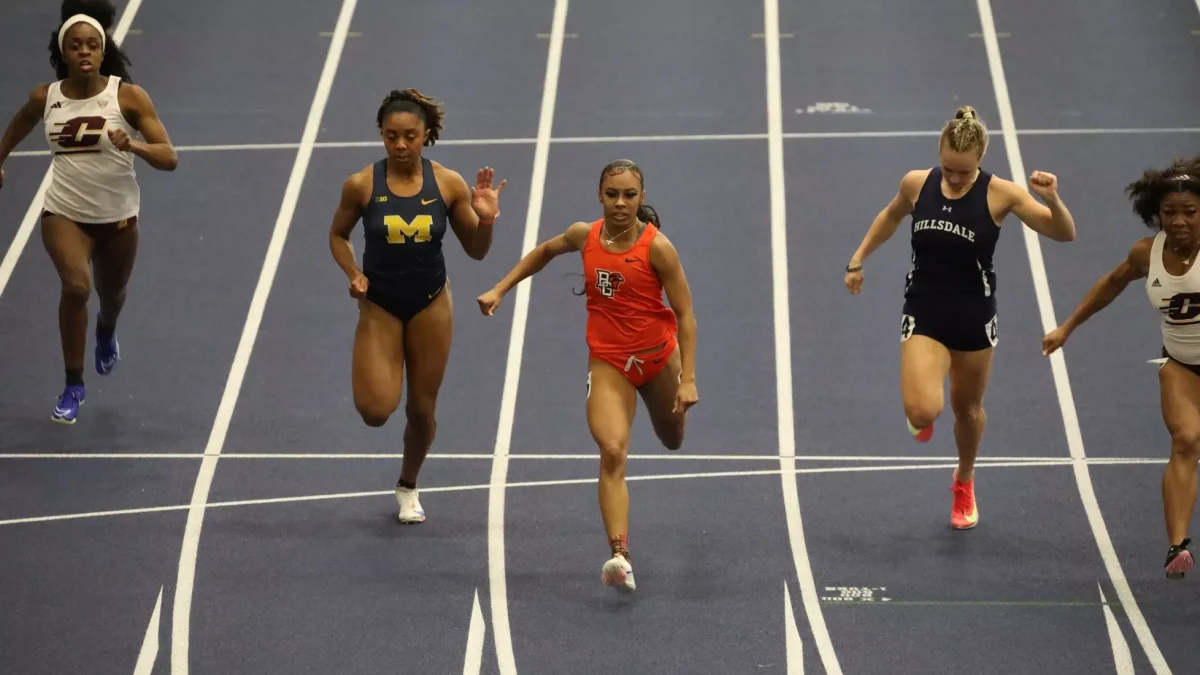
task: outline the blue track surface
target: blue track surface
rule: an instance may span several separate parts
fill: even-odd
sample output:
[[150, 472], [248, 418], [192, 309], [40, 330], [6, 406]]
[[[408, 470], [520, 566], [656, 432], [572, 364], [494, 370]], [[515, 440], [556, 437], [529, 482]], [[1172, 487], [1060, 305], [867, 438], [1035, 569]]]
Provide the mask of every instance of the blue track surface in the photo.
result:
[[[979, 8], [972, 2], [625, 0], [570, 4], [560, 45], [552, 28], [557, 0], [416, 3], [358, 0], [301, 180], [288, 186], [343, 2], [141, 0], [124, 47], [181, 153], [178, 171], [164, 175], [138, 162], [143, 195], [141, 247], [121, 326], [122, 363], [109, 379], [87, 370], [88, 402], [74, 428], [47, 421], [62, 378], [56, 279], [36, 229], [20, 231], [48, 164], [40, 125], [6, 163], [0, 202], [0, 255], [19, 255], [0, 296], [0, 673], [605, 673], [1191, 673], [1198, 659], [1193, 581], [1166, 582], [1160, 480], [1169, 442], [1158, 407], [1156, 315], [1136, 286], [1071, 338], [1064, 355], [1072, 408], [1040, 351], [1042, 301], [1062, 319], [1144, 232], [1121, 192], [1142, 170], [1200, 150], [1200, 6], [1191, 0], [999, 1], [991, 8], [1008, 99], [998, 101]], [[443, 142], [425, 153], [469, 178], [484, 164], [508, 181], [492, 252], [480, 263], [447, 238], [456, 334], [438, 408], [438, 438], [420, 479], [427, 524], [399, 527], [391, 490], [399, 470], [403, 415], [379, 430], [363, 426], [350, 399], [350, 351], [356, 312], [327, 246], [329, 224], [344, 178], [381, 156], [374, 112], [388, 90], [415, 87], [445, 102]], [[1025, 171], [1054, 171], [1080, 230], [1075, 243], [1039, 241], [1049, 294], [1040, 297], [1020, 223], [1010, 217], [998, 243], [1000, 333], [977, 483], [981, 526], [965, 533], [948, 528], [954, 447], [949, 409], [928, 446], [911, 443], [899, 401], [899, 320], [903, 277], [909, 266], [908, 223], [870, 259], [861, 296], [846, 293], [840, 270], [906, 170], [934, 164], [939, 127], [962, 104], [974, 105], [993, 131], [985, 168], [1011, 179], [1010, 143], [1016, 139]], [[617, 596], [597, 579], [607, 550], [596, 502], [597, 457], [585, 421], [586, 352], [578, 257], [560, 258], [532, 281], [519, 362], [507, 360], [517, 293], [487, 320], [474, 301], [519, 259], [527, 225], [543, 240], [599, 213], [595, 188], [602, 166], [618, 157], [634, 158], [688, 272], [699, 324], [697, 406], [682, 451], [663, 451], [639, 408], [629, 469], [637, 596]], [[9, 115], [50, 71], [44, 48], [59, 11], [53, 2], [2, 9], [0, 111]], [[772, 175], [768, 67], [778, 45], [782, 174]], [[790, 510], [778, 455], [794, 446], [796, 456], [799, 510]], [[552, 116], [542, 119], [548, 61], [556, 54]], [[277, 223], [288, 227], [276, 265], [267, 265]], [[264, 268], [273, 275], [264, 306], [252, 302]], [[780, 390], [794, 402], [782, 425], [795, 439], [780, 436]], [[1000, 111], [1010, 104], [1016, 128], [1006, 139]], [[1074, 448], [1096, 462], [1069, 462]]]

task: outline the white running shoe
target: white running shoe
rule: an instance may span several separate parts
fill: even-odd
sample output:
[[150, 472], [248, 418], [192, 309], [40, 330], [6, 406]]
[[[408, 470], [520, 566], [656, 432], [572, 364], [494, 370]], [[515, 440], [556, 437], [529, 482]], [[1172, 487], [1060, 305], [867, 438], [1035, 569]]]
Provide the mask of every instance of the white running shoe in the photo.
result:
[[425, 521], [425, 513], [419, 501], [418, 490], [401, 487], [397, 486], [395, 492], [396, 497], [399, 508], [398, 518], [400, 523], [407, 524], [417, 524]]
[[605, 586], [615, 587], [619, 592], [630, 593], [637, 589], [631, 564], [622, 554], [617, 553], [602, 566], [602, 581]]

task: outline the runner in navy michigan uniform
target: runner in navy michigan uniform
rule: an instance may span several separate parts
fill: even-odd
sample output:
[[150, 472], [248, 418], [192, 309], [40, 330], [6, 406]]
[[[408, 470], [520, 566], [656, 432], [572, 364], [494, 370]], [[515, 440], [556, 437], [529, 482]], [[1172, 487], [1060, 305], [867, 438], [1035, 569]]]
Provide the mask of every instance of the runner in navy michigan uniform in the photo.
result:
[[951, 525], [959, 529], [973, 528], [979, 520], [974, 490], [974, 463], [986, 425], [986, 415], [982, 403], [990, 375], [994, 349], [998, 342], [997, 279], [992, 262], [1001, 224], [1011, 212], [1033, 230], [1056, 241], [1073, 241], [1075, 234], [1074, 220], [1058, 195], [1056, 176], [1035, 170], [1029, 180], [1030, 189], [1045, 201], [1045, 206], [1019, 186], [979, 168], [988, 145], [987, 130], [972, 108], [964, 105], [944, 127], [939, 140], [939, 166], [909, 172], [902, 178], [897, 195], [877, 216], [846, 268], [845, 283], [853, 295], [861, 292], [864, 260], [893, 235], [902, 219], [912, 215], [912, 267], [906, 278], [901, 324], [901, 392], [909, 431], [918, 441], [927, 442], [944, 405], [944, 384], [948, 376], [959, 464], [953, 475]]
[[[435, 407], [451, 347], [453, 328], [452, 300], [441, 246], [448, 222], [469, 257], [482, 261], [491, 247], [493, 223], [499, 214], [498, 198], [506, 182], [492, 188], [493, 169], [479, 169], [473, 191], [459, 174], [422, 156], [422, 146], [435, 144], [442, 128], [442, 112], [437, 102], [414, 89], [390, 92], [380, 107], [376, 119], [388, 156], [347, 178], [329, 235], [332, 256], [350, 280], [350, 295], [358, 300], [359, 312], [352, 357], [352, 384], [355, 407], [366, 424], [381, 428], [399, 405], [406, 374], [409, 385], [402, 469], [395, 489], [401, 523], [422, 523], [426, 517], [417, 495], [417, 477], [436, 433]], [[348, 237], [360, 218], [364, 225], [365, 248], [361, 270]]]

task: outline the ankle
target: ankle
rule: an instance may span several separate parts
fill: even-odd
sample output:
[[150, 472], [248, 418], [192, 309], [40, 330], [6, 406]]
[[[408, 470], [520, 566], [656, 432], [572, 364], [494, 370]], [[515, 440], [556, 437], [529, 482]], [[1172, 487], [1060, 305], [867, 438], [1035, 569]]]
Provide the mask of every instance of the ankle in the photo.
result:
[[618, 535], [610, 535], [609, 542], [611, 551], [614, 556], [619, 554], [629, 560], [628, 537], [626, 534], [620, 534]]

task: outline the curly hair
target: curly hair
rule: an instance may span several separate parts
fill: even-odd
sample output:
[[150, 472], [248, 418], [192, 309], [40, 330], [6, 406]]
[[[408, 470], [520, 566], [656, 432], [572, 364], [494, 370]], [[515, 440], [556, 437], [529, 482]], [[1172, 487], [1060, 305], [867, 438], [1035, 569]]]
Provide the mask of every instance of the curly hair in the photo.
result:
[[58, 35], [62, 25], [68, 18], [77, 14], [83, 14], [94, 19], [104, 27], [105, 43], [103, 57], [99, 67], [99, 73], [103, 76], [117, 75], [123, 82], [132, 83], [128, 68], [130, 60], [113, 40], [111, 31], [116, 18], [116, 9], [109, 0], [63, 0], [60, 11], [60, 24], [51, 34], [49, 45], [50, 62], [60, 80], [68, 78], [69, 71], [58, 43]]
[[1200, 155], [1185, 159], [1176, 159], [1166, 169], [1150, 169], [1143, 172], [1141, 178], [1129, 184], [1124, 192], [1131, 199], [1134, 212], [1147, 226], [1156, 229], [1160, 227], [1159, 216], [1162, 201], [1171, 193], [1187, 192], [1200, 197]]
[[421, 117], [429, 133], [423, 145], [431, 146], [435, 144], [443, 127], [443, 120], [444, 114], [441, 109], [441, 104], [431, 97], [426, 96], [416, 89], [411, 88], [404, 90], [393, 90], [384, 99], [377, 113], [377, 127], [382, 128], [383, 122], [390, 114], [401, 112], [408, 112], [416, 114]]

